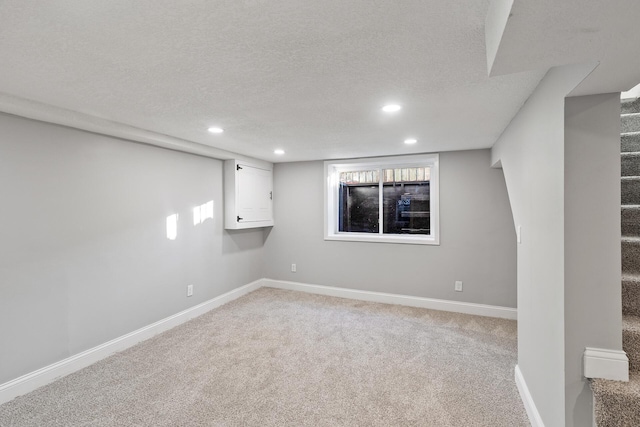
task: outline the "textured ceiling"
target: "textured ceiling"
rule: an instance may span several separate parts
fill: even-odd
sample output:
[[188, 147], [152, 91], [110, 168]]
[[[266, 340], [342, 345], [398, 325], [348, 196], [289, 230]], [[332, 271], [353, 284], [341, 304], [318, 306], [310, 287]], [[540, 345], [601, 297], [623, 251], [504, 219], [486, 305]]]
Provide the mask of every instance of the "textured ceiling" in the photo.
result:
[[640, 0], [599, 1], [587, 0], [520, 0], [513, 3], [490, 75], [496, 75], [535, 69], [547, 69], [554, 66], [587, 62], [599, 62], [598, 67], [570, 94], [574, 96], [616, 92], [628, 90], [640, 82], [640, 56], [637, 49], [640, 44], [640, 33], [638, 22], [640, 15]]
[[[81, 0], [33, 1], [0, 0], [0, 110], [113, 134], [179, 148], [196, 142], [211, 155], [226, 156], [224, 150], [272, 161], [289, 161], [383, 155], [490, 147], [550, 67], [583, 62], [600, 64], [571, 94], [578, 95], [626, 90], [640, 81], [640, 57], [636, 52], [640, 37], [635, 20], [640, 14], [640, 1], [594, 2], [590, 0], [492, 0], [472, 0], [461, 2], [438, 0], [276, 0], [193, 0], [181, 2], [162, 0], [111, 1]], [[404, 105], [403, 111], [391, 116], [382, 114], [379, 107], [391, 101]], [[212, 135], [205, 130], [214, 124], [227, 130], [221, 135]], [[47, 107], [44, 114], [29, 114], [28, 110], [35, 105]], [[420, 141], [411, 147], [401, 143], [408, 136]], [[485, 45], [485, 21], [487, 38], [490, 42], [489, 65]], [[286, 149], [286, 156], [273, 155], [274, 148]]]
[[[489, 0], [457, 2], [430, 0], [321, 0], [282, 0], [275, 2], [263, 0], [193, 1], [139, 0], [133, 1], [43, 0], [26, 1], [7, 0], [0, 3], [0, 89], [2, 93], [93, 116], [182, 139], [272, 161], [290, 161], [490, 147], [541, 79], [543, 71], [488, 78], [484, 45], [484, 23]], [[387, 117], [378, 109], [389, 100], [403, 104], [403, 112]], [[211, 135], [206, 129], [214, 124], [225, 128], [224, 135]], [[401, 143], [409, 135], [420, 141], [412, 147]], [[286, 156], [274, 156], [274, 148], [286, 149]]]

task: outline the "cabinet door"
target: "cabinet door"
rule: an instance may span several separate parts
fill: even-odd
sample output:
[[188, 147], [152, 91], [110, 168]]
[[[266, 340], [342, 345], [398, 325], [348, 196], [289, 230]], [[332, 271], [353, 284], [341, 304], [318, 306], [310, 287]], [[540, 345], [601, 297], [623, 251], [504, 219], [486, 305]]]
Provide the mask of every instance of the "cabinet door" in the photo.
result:
[[269, 170], [260, 169], [248, 165], [240, 164], [240, 169], [237, 170], [237, 208], [238, 216], [242, 218], [241, 222], [250, 222], [272, 220], [272, 172]]

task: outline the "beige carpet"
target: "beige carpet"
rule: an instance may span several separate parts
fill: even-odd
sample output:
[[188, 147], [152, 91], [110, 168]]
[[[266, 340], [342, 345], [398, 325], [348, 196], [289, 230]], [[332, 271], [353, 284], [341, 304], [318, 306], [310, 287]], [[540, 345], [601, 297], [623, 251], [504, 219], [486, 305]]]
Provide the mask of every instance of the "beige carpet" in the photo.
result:
[[513, 378], [516, 355], [516, 323], [512, 321], [348, 300], [266, 288], [262, 288], [233, 302], [31, 393], [0, 406], [0, 426], [432, 426], [529, 426]]

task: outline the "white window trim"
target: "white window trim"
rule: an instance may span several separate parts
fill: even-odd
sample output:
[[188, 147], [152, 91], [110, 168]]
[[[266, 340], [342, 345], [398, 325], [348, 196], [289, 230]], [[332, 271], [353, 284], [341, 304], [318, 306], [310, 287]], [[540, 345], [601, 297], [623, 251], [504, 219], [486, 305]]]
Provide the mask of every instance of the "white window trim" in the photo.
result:
[[[324, 162], [325, 179], [324, 218], [324, 240], [409, 244], [440, 245], [439, 220], [439, 154], [433, 154], [415, 155], [341, 160]], [[402, 235], [338, 232], [338, 213], [337, 209], [338, 199], [339, 172], [356, 169], [366, 169], [402, 167], [420, 167], [427, 166], [431, 168], [430, 177], [431, 236], [420, 235]]]

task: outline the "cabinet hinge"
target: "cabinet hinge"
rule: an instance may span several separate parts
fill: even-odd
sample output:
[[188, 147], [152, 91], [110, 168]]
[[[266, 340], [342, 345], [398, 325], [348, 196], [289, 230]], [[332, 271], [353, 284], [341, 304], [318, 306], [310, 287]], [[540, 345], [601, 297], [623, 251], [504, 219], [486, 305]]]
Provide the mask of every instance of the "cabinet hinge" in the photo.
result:
[[274, 199], [273, 198], [273, 194], [271, 193], [273, 193], [271, 190], [270, 195], [270, 200]]
[[237, 216], [237, 222], [240, 222], [243, 218], [239, 216]]
[[239, 165], [237, 165], [237, 170], [239, 170], [244, 169]]

